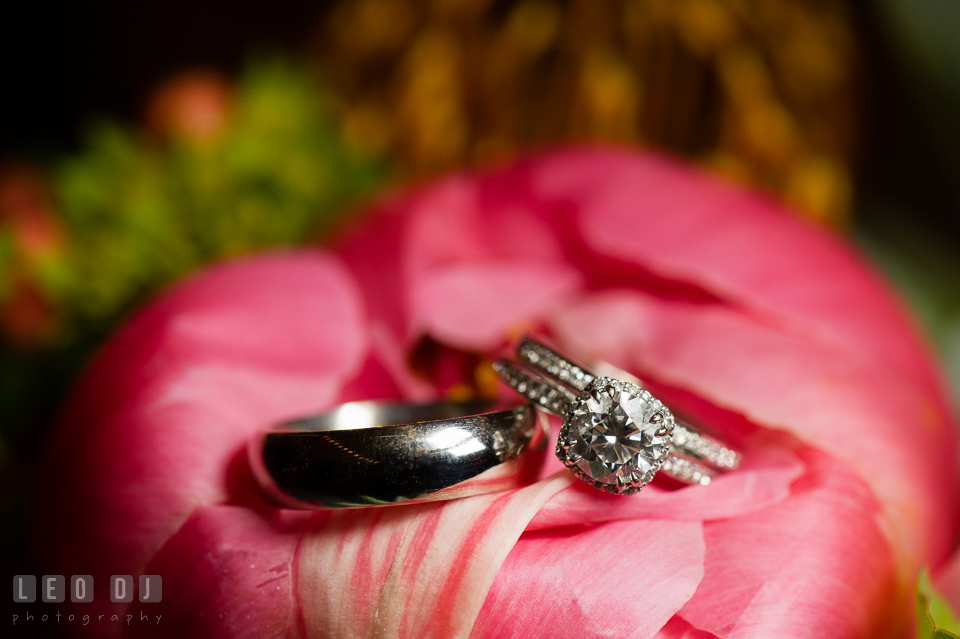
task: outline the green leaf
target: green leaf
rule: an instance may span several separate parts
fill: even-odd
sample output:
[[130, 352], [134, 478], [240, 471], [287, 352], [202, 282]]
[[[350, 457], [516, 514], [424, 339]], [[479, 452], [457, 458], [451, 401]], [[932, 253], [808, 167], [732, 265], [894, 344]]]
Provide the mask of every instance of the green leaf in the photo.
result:
[[954, 639], [959, 638], [960, 626], [953, 611], [948, 603], [933, 587], [926, 569], [920, 573], [917, 583], [916, 591], [917, 639]]

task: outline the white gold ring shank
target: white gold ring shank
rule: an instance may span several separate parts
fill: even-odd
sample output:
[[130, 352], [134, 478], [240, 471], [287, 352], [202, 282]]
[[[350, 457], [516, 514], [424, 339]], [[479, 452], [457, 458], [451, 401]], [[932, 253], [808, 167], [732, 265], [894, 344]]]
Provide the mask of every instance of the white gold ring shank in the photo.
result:
[[371, 401], [345, 403], [329, 413], [282, 423], [252, 438], [248, 446], [248, 458], [253, 477], [264, 500], [278, 507], [298, 509], [331, 509], [384, 506], [451, 499], [522, 487], [536, 480], [544, 460], [548, 433], [545, 422], [527, 402], [504, 406], [488, 402], [443, 402], [431, 404], [389, 404]]

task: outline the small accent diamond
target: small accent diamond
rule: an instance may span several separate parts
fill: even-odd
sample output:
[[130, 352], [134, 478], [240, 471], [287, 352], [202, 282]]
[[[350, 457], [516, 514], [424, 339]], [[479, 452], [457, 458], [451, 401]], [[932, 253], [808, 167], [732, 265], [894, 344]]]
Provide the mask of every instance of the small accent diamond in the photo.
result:
[[567, 360], [544, 345], [525, 338], [519, 346], [517, 352], [519, 358], [543, 370], [569, 384], [579, 391], [584, 389], [595, 377], [580, 367]]
[[717, 441], [690, 429], [682, 424], [678, 423], [673, 430], [672, 444], [678, 451], [704, 461], [720, 469], [732, 470], [738, 467], [740, 462], [740, 455]]
[[708, 485], [715, 475], [715, 472], [701, 465], [691, 461], [685, 458], [674, 455], [670, 455], [665, 461], [662, 466], [663, 470], [682, 482], [704, 485]]

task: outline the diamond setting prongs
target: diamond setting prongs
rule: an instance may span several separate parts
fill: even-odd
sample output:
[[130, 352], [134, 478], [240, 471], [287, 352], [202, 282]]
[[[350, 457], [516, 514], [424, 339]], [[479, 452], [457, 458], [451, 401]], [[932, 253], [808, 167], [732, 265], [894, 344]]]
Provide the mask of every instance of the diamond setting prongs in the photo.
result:
[[605, 377], [595, 377], [571, 404], [566, 414], [559, 434], [556, 452], [561, 461], [579, 478], [599, 489], [618, 494], [631, 494], [637, 492], [650, 481], [668, 458], [674, 426], [674, 418], [669, 409], [647, 391], [632, 383]]

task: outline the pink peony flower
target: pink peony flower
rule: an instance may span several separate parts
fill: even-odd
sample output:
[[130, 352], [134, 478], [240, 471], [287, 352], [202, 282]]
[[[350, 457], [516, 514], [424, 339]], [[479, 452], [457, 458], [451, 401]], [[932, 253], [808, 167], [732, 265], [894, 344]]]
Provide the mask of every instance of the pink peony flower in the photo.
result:
[[[872, 637], [904, 633], [910, 620], [905, 596], [920, 566], [942, 564], [957, 536], [956, 444], [948, 402], [931, 359], [897, 301], [842, 241], [784, 212], [778, 205], [661, 157], [624, 151], [573, 149], [544, 155], [486, 175], [460, 175], [381, 202], [334, 250], [275, 254], [222, 265], [185, 282], [139, 314], [109, 343], [81, 381], [50, 446], [38, 502], [36, 543], [51, 574], [95, 574], [94, 604], [75, 604], [70, 611], [120, 615], [120, 622], [70, 626], [75, 633], [99, 636], [147, 633], [136, 613], [159, 615], [163, 636], [194, 637], [685, 637]], [[434, 344], [436, 370], [462, 370], [442, 363], [494, 353], [524, 326], [546, 330], [568, 352], [582, 359], [602, 359], [640, 376], [656, 395], [745, 449], [745, 467], [704, 487], [649, 486], [632, 498], [602, 494], [556, 469], [528, 488], [443, 503], [335, 512], [278, 511], [263, 504], [253, 491], [243, 452], [246, 440], [262, 426], [362, 397], [426, 399], [437, 386], [411, 372], [410, 363], [426, 344]], [[164, 579], [162, 604], [109, 604], [105, 583], [110, 574], [159, 574]]]

